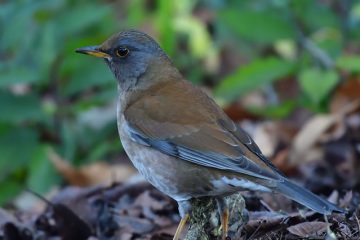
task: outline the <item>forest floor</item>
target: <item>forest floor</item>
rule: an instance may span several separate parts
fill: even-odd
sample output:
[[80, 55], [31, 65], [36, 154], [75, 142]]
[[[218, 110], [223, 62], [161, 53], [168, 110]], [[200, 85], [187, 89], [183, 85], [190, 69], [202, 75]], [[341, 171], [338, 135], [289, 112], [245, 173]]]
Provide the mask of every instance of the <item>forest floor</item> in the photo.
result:
[[[247, 217], [239, 231], [239, 239], [297, 239], [301, 238], [316, 239], [360, 239], [360, 164], [359, 160], [360, 144], [360, 101], [350, 101], [345, 105], [341, 102], [333, 104], [331, 113], [314, 115], [302, 110], [295, 112], [292, 117], [285, 120], [269, 121], [252, 120], [240, 123], [254, 138], [262, 150], [285, 175], [319, 195], [347, 210], [348, 214], [334, 214], [327, 217], [303, 208], [280, 195], [251, 192], [243, 192], [246, 201]], [[12, 202], [0, 209], [0, 239], [9, 240], [38, 239], [61, 239], [65, 240], [82, 239], [153, 239], [160, 240], [171, 239], [180, 220], [176, 202], [141, 180], [124, 155], [118, 163], [94, 163], [87, 166], [75, 167], [52, 151], [49, 156], [55, 167], [66, 180], [67, 185], [55, 189], [44, 198], [28, 190]], [[236, 120], [234, 113], [242, 112], [234, 105], [225, 109], [230, 117]]]

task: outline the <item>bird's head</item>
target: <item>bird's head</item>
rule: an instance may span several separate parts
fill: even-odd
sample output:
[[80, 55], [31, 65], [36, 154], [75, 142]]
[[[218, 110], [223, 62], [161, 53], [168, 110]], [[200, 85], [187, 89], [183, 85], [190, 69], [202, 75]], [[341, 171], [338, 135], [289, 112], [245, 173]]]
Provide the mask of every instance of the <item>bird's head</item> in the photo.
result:
[[[131, 90], [137, 88], [144, 88], [160, 80], [160, 76], [165, 73], [159, 70], [173, 67], [168, 57], [156, 42], [156, 41], [146, 34], [135, 30], [130, 30], [128, 31], [124, 31], [114, 35], [101, 44], [102, 45], [85, 47], [76, 49], [76, 52], [102, 58], [104, 59], [117, 79], [121, 88], [125, 90]], [[145, 76], [146, 82], [141, 79]]]

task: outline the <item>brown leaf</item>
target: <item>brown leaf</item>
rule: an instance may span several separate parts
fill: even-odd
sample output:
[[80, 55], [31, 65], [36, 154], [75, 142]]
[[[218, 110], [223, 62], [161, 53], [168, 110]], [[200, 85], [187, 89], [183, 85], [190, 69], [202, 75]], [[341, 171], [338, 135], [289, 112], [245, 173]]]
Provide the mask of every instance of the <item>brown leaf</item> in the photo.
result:
[[335, 91], [334, 95], [332, 98], [330, 105], [331, 112], [338, 112], [346, 105], [355, 100], [359, 99], [360, 85], [360, 78], [358, 77], [353, 77], [355, 78], [348, 79], [341, 84]]
[[345, 105], [342, 109], [335, 113], [329, 114], [317, 115], [308, 120], [302, 128], [295, 137], [293, 143], [290, 156], [290, 160], [292, 164], [297, 165], [306, 161], [308, 162], [316, 159], [320, 157], [323, 153], [316, 150], [315, 146], [320, 140], [324, 140], [325, 135], [328, 140], [330, 135], [326, 135], [327, 131], [332, 130], [332, 135], [339, 135], [339, 130], [343, 125], [343, 119], [346, 115], [350, 113], [356, 109], [360, 106], [360, 101], [355, 101]]
[[288, 158], [289, 160], [289, 154], [290, 150], [287, 148], [285, 149], [283, 149], [277, 152], [272, 159], [272, 163], [283, 173], [287, 176], [295, 175], [296, 172], [297, 174], [298, 169], [293, 165], [289, 164]]
[[347, 207], [349, 207], [350, 206], [353, 195], [353, 194], [352, 190], [348, 191], [347, 191], [343, 198], [342, 197], [339, 201], [340, 204], [339, 205], [344, 208]]
[[305, 222], [294, 225], [287, 228], [288, 231], [293, 234], [297, 236], [302, 237], [318, 236], [326, 232], [326, 229], [329, 224], [324, 222], [316, 221], [312, 222]]
[[339, 192], [337, 190], [333, 190], [331, 194], [327, 199], [329, 202], [336, 204], [338, 202], [339, 198]]
[[154, 219], [154, 223], [159, 226], [161, 227], [165, 227], [169, 226], [173, 224], [173, 221], [168, 217], [162, 216], [158, 216]]
[[[290, 220], [294, 220], [298, 221], [304, 217], [299, 212], [295, 212], [290, 214], [285, 214], [278, 212], [260, 211], [256, 211], [254, 212], [249, 212], [249, 220], [246, 224], [245, 228], [250, 229], [250, 228], [255, 229], [259, 227], [261, 225], [262, 228], [266, 228], [270, 226], [277, 225], [278, 225], [286, 219]], [[312, 212], [308, 212], [304, 214], [306, 217], [310, 217], [316, 213]]]
[[88, 239], [91, 235], [91, 230], [87, 223], [86, 223], [68, 207], [62, 204], [53, 204], [52, 206], [53, 216], [55, 220], [58, 231], [63, 240], [82, 239]]
[[[152, 234], [151, 240], [172, 240], [177, 228], [177, 224], [173, 224], [172, 226], [168, 227], [162, 228], [158, 230], [153, 233]], [[183, 231], [180, 239], [184, 239], [185, 237], [186, 231]], [[187, 230], [187, 227], [186, 228]]]
[[297, 80], [293, 76], [289, 76], [287, 77], [280, 80], [282, 81], [275, 81], [274, 84], [275, 92], [277, 93], [278, 97], [281, 101], [295, 99], [300, 95], [301, 91]]
[[133, 233], [139, 234], [143, 234], [151, 232], [155, 227], [155, 226], [152, 222], [147, 219], [143, 218], [139, 218], [126, 216], [119, 216], [117, 219], [117, 224], [118, 222], [120, 228], [122, 228], [126, 229], [126, 231]]
[[79, 216], [85, 221], [90, 224], [95, 223], [96, 219], [97, 212], [96, 212], [91, 204], [94, 200], [95, 197], [102, 193], [104, 187], [100, 186], [83, 188], [70, 186], [63, 189], [55, 195], [52, 199], [52, 204], [63, 204], [72, 210], [75, 214]]
[[77, 168], [70, 164], [70, 162], [62, 158], [52, 150], [49, 154], [49, 158], [59, 172], [71, 185], [78, 186], [91, 186], [101, 184], [109, 184], [116, 181], [120, 182], [124, 182], [136, 173], [135, 169], [128, 165], [110, 165], [106, 163], [99, 162]]
[[279, 129], [278, 125], [274, 122], [265, 122], [262, 124], [258, 125], [258, 126], [255, 130], [253, 136], [254, 140], [260, 148], [263, 154], [268, 157], [272, 156], [275, 152], [275, 150], [278, 145], [279, 141]]
[[225, 113], [234, 121], [237, 122], [245, 119], [250, 120], [254, 120], [258, 119], [258, 117], [251, 113], [242, 106], [243, 105], [239, 103], [241, 102], [234, 102], [224, 108]]
[[140, 206], [144, 208], [149, 208], [156, 211], [156, 210], [160, 210], [164, 208], [164, 204], [165, 204], [163, 201], [161, 202], [150, 195], [150, 191], [148, 190], [147, 190], [137, 197], [137, 198], [134, 203], [134, 206]]

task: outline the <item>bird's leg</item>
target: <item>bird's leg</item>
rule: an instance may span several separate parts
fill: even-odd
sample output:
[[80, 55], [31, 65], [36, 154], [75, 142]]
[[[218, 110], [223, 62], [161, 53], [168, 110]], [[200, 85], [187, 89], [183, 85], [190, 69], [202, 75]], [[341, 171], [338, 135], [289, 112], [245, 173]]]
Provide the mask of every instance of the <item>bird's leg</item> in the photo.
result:
[[221, 216], [222, 235], [222, 239], [224, 240], [227, 238], [228, 234], [229, 215], [229, 209], [227, 205], [226, 200], [222, 198], [216, 198], [216, 200], [218, 208], [219, 215]]
[[178, 240], [186, 223], [189, 217], [189, 214], [185, 214], [185, 215], [181, 220], [176, 230], [175, 234], [173, 238], [173, 240]]
[[173, 240], [179, 240], [179, 238], [182, 232], [185, 225], [189, 218], [189, 214], [191, 210], [191, 203], [188, 201], [180, 201], [178, 202], [179, 208], [179, 213], [181, 217], [181, 220], [174, 235]]
[[225, 240], [228, 235], [228, 231], [229, 217], [229, 209], [227, 208], [225, 208], [222, 214], [222, 236], [223, 240]]

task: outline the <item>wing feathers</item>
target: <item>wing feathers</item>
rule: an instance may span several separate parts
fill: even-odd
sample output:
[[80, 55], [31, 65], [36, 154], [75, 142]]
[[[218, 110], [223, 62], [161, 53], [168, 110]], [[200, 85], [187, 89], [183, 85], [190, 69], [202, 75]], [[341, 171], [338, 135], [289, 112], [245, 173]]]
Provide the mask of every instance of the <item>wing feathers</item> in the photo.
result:
[[[275, 171], [273, 166], [266, 158], [262, 156], [261, 152], [257, 146], [247, 134], [232, 122], [214, 102], [205, 94], [184, 81], [180, 81], [173, 84], [168, 84], [158, 90], [157, 94], [145, 95], [140, 98], [128, 107], [124, 112], [124, 116], [128, 125], [128, 129], [133, 140], [141, 144], [153, 147], [164, 153], [199, 165], [236, 172], [259, 178], [275, 180], [281, 180], [279, 174]], [[170, 94], [175, 91], [177, 94]]]

